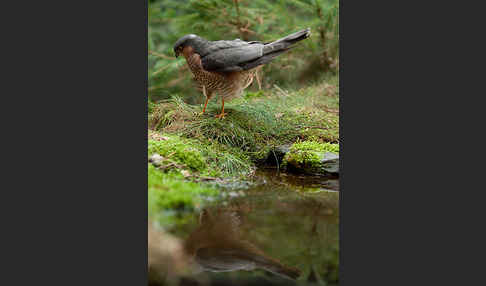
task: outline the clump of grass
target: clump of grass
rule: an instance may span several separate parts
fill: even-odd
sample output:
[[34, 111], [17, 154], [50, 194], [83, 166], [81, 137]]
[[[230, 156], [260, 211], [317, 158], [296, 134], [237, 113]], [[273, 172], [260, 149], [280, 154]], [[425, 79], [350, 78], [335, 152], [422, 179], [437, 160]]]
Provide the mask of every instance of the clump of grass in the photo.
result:
[[220, 144], [216, 142], [211, 142], [207, 143], [199, 143], [202, 149], [210, 170], [209, 175], [217, 177], [221, 176], [226, 177], [239, 175], [244, 176], [251, 174], [254, 170], [250, 158], [245, 153], [241, 153], [239, 149]]
[[[233, 103], [224, 110], [229, 113], [224, 120], [220, 120], [209, 114], [199, 120], [196, 119], [185, 126], [181, 132], [184, 136], [199, 138], [206, 140], [210, 139], [231, 147], [235, 147], [249, 154], [254, 154], [260, 151], [261, 147], [273, 138], [287, 126], [279, 125], [277, 120], [273, 115], [273, 107], [265, 103], [257, 105], [251, 105], [247, 100], [240, 99], [238, 103]], [[215, 109], [209, 109], [211, 113]]]
[[197, 113], [195, 107], [185, 103], [179, 96], [175, 95], [170, 99], [164, 100], [148, 109], [152, 111], [149, 114], [148, 122], [151, 129], [156, 130], [164, 129], [168, 131], [175, 131], [180, 129], [184, 127], [184, 122], [193, 120]]
[[291, 131], [286, 136], [291, 138], [294, 143], [296, 139], [305, 140], [309, 140], [321, 142], [328, 142], [337, 143], [339, 139], [339, 105], [338, 88], [336, 80], [332, 78], [329, 82], [324, 82], [307, 87], [291, 93], [286, 96], [273, 96], [271, 103], [277, 105], [280, 113], [282, 123], [292, 126]]

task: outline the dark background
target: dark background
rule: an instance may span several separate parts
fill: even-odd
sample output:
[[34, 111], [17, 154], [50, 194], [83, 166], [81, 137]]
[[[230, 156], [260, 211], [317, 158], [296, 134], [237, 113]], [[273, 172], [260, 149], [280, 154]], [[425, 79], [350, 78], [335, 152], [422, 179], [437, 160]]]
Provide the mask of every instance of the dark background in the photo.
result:
[[[135, 1], [85, 2], [68, 5], [64, 3], [20, 3], [1, 10], [8, 15], [3, 39], [5, 70], [2, 93], [4, 160], [5, 170], [2, 177], [3, 208], [2, 255], [5, 261], [2, 278], [21, 285], [45, 283], [52, 285], [145, 285], [147, 254], [146, 150], [147, 66], [147, 3]], [[340, 53], [341, 161], [341, 285], [434, 285], [445, 282], [449, 285], [470, 285], [481, 280], [481, 263], [469, 263], [470, 256], [481, 258], [483, 237], [474, 231], [482, 228], [482, 200], [470, 198], [471, 194], [480, 193], [483, 188], [470, 180], [483, 171], [467, 163], [466, 159], [482, 158], [477, 154], [454, 155], [461, 145], [481, 147], [483, 142], [469, 134], [475, 135], [472, 124], [482, 122], [480, 105], [470, 102], [483, 94], [471, 84], [480, 81], [480, 73], [470, 73], [466, 64], [475, 64], [471, 49], [481, 53], [485, 48], [475, 42], [466, 49], [463, 43], [477, 40], [482, 31], [469, 32], [471, 28], [484, 26], [475, 22], [481, 15], [459, 3], [426, 6], [423, 2], [349, 2], [345, 5], [340, 1]], [[467, 173], [467, 178], [457, 178], [458, 170]]]

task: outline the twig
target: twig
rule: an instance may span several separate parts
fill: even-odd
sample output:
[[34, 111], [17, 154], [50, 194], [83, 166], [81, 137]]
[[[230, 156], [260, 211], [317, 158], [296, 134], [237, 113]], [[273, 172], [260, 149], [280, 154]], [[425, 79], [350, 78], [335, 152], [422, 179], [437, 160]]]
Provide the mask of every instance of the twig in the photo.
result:
[[275, 84], [274, 83], [274, 87], [285, 96], [289, 96], [289, 94], [285, 91]]
[[328, 128], [317, 126], [303, 126], [300, 128], [310, 128], [319, 129], [326, 130], [330, 128]]
[[154, 76], [158, 74], [170, 66], [170, 64], [164, 66], [163, 67], [156, 71], [151, 74]]
[[339, 113], [339, 110], [336, 110], [325, 107], [322, 108], [325, 110], [325, 111], [337, 114]]
[[277, 157], [273, 149], [272, 148], [272, 152], [274, 156], [276, 162], [277, 168], [277, 172], [280, 173], [279, 166], [278, 158]]
[[148, 53], [152, 55], [166, 59], [175, 60], [175, 59], [176, 58], [172, 57], [159, 53], [149, 50]]
[[261, 82], [259, 72], [261, 69], [262, 68], [257, 68], [255, 72], [255, 76], [258, 84], [259, 90], [261, 90]]
[[162, 165], [158, 167], [161, 170], [165, 170], [171, 167], [175, 167], [179, 169], [181, 169], [185, 166], [181, 165], [180, 165], [174, 162], [173, 162], [166, 165]]
[[[240, 13], [239, 9], [238, 0], [233, 0], [235, 7], [237, 15], [237, 27], [241, 34], [241, 29], [240, 31], [241, 26], [240, 17]], [[243, 38], [243, 33], [242, 36]]]
[[199, 179], [206, 180], [215, 180], [218, 178], [210, 177], [200, 177], [202, 176], [198, 177]]
[[[255, 34], [257, 33], [247, 28], [242, 27], [241, 29], [240, 27], [240, 31], [243, 33], [246, 32], [251, 34]], [[243, 37], [244, 39], [244, 36]]]
[[168, 155], [167, 156], [166, 158], [169, 158], [177, 152], [173, 152]]

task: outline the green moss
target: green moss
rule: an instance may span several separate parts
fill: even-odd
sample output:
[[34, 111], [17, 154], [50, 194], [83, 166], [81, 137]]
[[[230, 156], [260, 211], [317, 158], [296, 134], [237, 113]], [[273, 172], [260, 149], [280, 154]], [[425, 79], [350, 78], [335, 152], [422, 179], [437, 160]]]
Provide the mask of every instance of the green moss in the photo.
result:
[[339, 144], [327, 143], [323, 143], [311, 141], [301, 141], [303, 142], [298, 142], [292, 145], [290, 149], [291, 152], [304, 151], [325, 152], [339, 153]]
[[183, 175], [172, 173], [164, 173], [158, 170], [152, 165], [148, 163], [148, 192], [149, 214], [153, 215], [164, 209], [192, 209], [201, 203], [203, 196], [213, 196], [218, 194], [218, 191], [210, 187], [205, 186], [192, 182], [184, 181]]
[[151, 140], [148, 141], [148, 152], [149, 158], [152, 154], [156, 153], [170, 160], [181, 164], [185, 166], [193, 171], [204, 171], [206, 168], [206, 164], [204, 159], [200, 151], [192, 147], [181, 140], [177, 138], [172, 137], [167, 140], [163, 140], [159, 141]]
[[[237, 148], [220, 144], [216, 141], [209, 140], [205, 142], [195, 139], [190, 139], [168, 134], [157, 134], [151, 131], [148, 136], [155, 139], [148, 139], [148, 154], [149, 158], [155, 153], [160, 155], [164, 158], [161, 169], [168, 171], [179, 171], [183, 169], [190, 171], [192, 175], [197, 175], [215, 177], [223, 177], [241, 175], [246, 175], [252, 171], [252, 165], [248, 156], [243, 153]], [[160, 140], [161, 136], [164, 139]]]
[[339, 144], [325, 143], [316, 142], [312, 141], [304, 141], [295, 143], [291, 146], [290, 151], [285, 155], [282, 163], [282, 167], [286, 167], [290, 163], [296, 166], [302, 166], [319, 167], [322, 153], [326, 152], [339, 153]]
[[339, 120], [338, 116], [339, 102], [337, 77], [295, 91], [287, 91], [277, 87], [269, 90], [254, 92], [246, 92], [244, 96], [225, 103], [225, 110], [228, 114], [223, 121], [213, 116], [220, 112], [221, 107], [218, 98], [210, 100], [205, 113], [201, 115], [202, 106], [188, 104], [176, 95], [151, 107], [152, 113], [149, 114], [149, 129], [170, 139], [157, 142], [149, 142], [149, 153], [156, 152], [164, 157], [166, 166], [172, 163], [173, 169], [183, 168], [202, 176], [221, 177], [248, 175], [257, 163], [264, 162], [270, 152], [277, 146], [299, 142], [293, 148], [298, 150], [295, 160], [314, 163], [318, 161], [317, 155], [313, 151], [319, 152], [324, 151], [339, 152], [338, 145], [328, 143], [337, 143], [339, 136]]

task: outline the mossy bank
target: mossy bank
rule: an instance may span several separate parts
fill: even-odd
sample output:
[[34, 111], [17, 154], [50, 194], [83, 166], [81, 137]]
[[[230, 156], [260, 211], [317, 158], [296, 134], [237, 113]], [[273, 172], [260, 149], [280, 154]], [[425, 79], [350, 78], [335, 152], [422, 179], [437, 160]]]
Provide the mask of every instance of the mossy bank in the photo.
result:
[[211, 99], [205, 114], [201, 115], [202, 105], [189, 105], [176, 95], [170, 99], [155, 103], [149, 102], [149, 137], [148, 144], [149, 172], [149, 198], [154, 209], [193, 208], [199, 203], [201, 198], [218, 194], [218, 190], [205, 182], [214, 180], [249, 179], [258, 165], [268, 163], [267, 158], [275, 149], [284, 144], [291, 146], [289, 155], [286, 155], [286, 162], [317, 163], [316, 152], [328, 151], [338, 154], [339, 122], [339, 102], [337, 77], [331, 77], [325, 81], [296, 91], [287, 91], [277, 87], [269, 90], [254, 92], [246, 92], [244, 96], [224, 104], [226, 116], [223, 120], [213, 117], [220, 112], [220, 100]]

